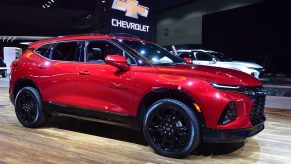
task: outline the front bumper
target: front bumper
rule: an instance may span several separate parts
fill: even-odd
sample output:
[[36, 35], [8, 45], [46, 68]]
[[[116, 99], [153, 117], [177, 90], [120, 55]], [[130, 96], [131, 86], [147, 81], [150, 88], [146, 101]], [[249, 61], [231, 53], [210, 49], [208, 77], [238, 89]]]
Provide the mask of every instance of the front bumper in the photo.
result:
[[252, 128], [248, 129], [227, 130], [209, 129], [203, 129], [203, 140], [204, 142], [213, 143], [226, 143], [241, 142], [247, 139], [247, 138], [255, 135], [262, 131], [264, 128], [264, 123], [262, 123], [257, 125]]

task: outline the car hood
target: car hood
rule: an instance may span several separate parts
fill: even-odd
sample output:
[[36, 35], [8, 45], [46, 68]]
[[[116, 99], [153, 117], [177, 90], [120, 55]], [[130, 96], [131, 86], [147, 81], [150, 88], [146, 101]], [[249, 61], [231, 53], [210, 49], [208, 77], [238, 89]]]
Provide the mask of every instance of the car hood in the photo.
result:
[[229, 62], [220, 62], [222, 63], [232, 65], [237, 65], [246, 67], [259, 68], [263, 68], [263, 67], [255, 63], [248, 62], [238, 61], [233, 61]]
[[165, 67], [163, 66], [156, 67], [159, 71], [160, 73], [165, 74], [169, 74], [178, 76], [182, 76], [194, 78], [206, 81], [212, 83], [213, 83], [238, 86], [258, 86], [262, 85], [262, 82], [254, 77], [245, 73], [239, 71], [223, 68], [207, 66], [197, 65], [176, 65], [174, 66]]

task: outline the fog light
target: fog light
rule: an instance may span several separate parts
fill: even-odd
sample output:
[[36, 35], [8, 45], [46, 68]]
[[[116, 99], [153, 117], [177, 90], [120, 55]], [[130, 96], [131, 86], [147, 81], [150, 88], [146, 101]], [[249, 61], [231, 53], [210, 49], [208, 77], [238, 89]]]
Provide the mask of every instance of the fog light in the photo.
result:
[[224, 125], [229, 123], [235, 120], [236, 120], [237, 116], [237, 107], [235, 103], [234, 102], [230, 102], [225, 108], [218, 122], [219, 125]]

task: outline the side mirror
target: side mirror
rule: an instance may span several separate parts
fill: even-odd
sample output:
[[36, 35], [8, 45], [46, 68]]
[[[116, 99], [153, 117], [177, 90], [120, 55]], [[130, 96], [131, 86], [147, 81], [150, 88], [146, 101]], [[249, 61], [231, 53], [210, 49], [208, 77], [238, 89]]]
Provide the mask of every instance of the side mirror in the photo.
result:
[[105, 59], [105, 62], [106, 64], [114, 66], [123, 71], [128, 71], [129, 69], [129, 65], [127, 64], [127, 60], [124, 56], [120, 55], [107, 55]]
[[184, 61], [188, 64], [192, 64], [192, 59], [190, 58], [184, 58]]

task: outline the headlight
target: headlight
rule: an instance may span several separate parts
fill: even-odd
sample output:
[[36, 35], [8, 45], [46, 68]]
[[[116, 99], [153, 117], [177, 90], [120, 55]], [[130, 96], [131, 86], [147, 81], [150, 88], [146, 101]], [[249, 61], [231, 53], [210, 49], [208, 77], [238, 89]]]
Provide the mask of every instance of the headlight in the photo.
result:
[[213, 83], [212, 86], [217, 89], [222, 90], [230, 91], [239, 93], [248, 95], [252, 95], [255, 93], [253, 92], [248, 90], [244, 87], [239, 86], [225, 85], [217, 84]]
[[212, 83], [211, 85], [215, 88], [217, 89], [226, 90], [239, 91], [241, 87], [239, 86], [225, 85], [218, 84]]
[[211, 85], [215, 88], [221, 90], [231, 91], [234, 92], [247, 95], [248, 96], [253, 96], [257, 94], [265, 94], [265, 92], [262, 87], [263, 86], [251, 87], [235, 86], [229, 85], [225, 85], [212, 83]]

